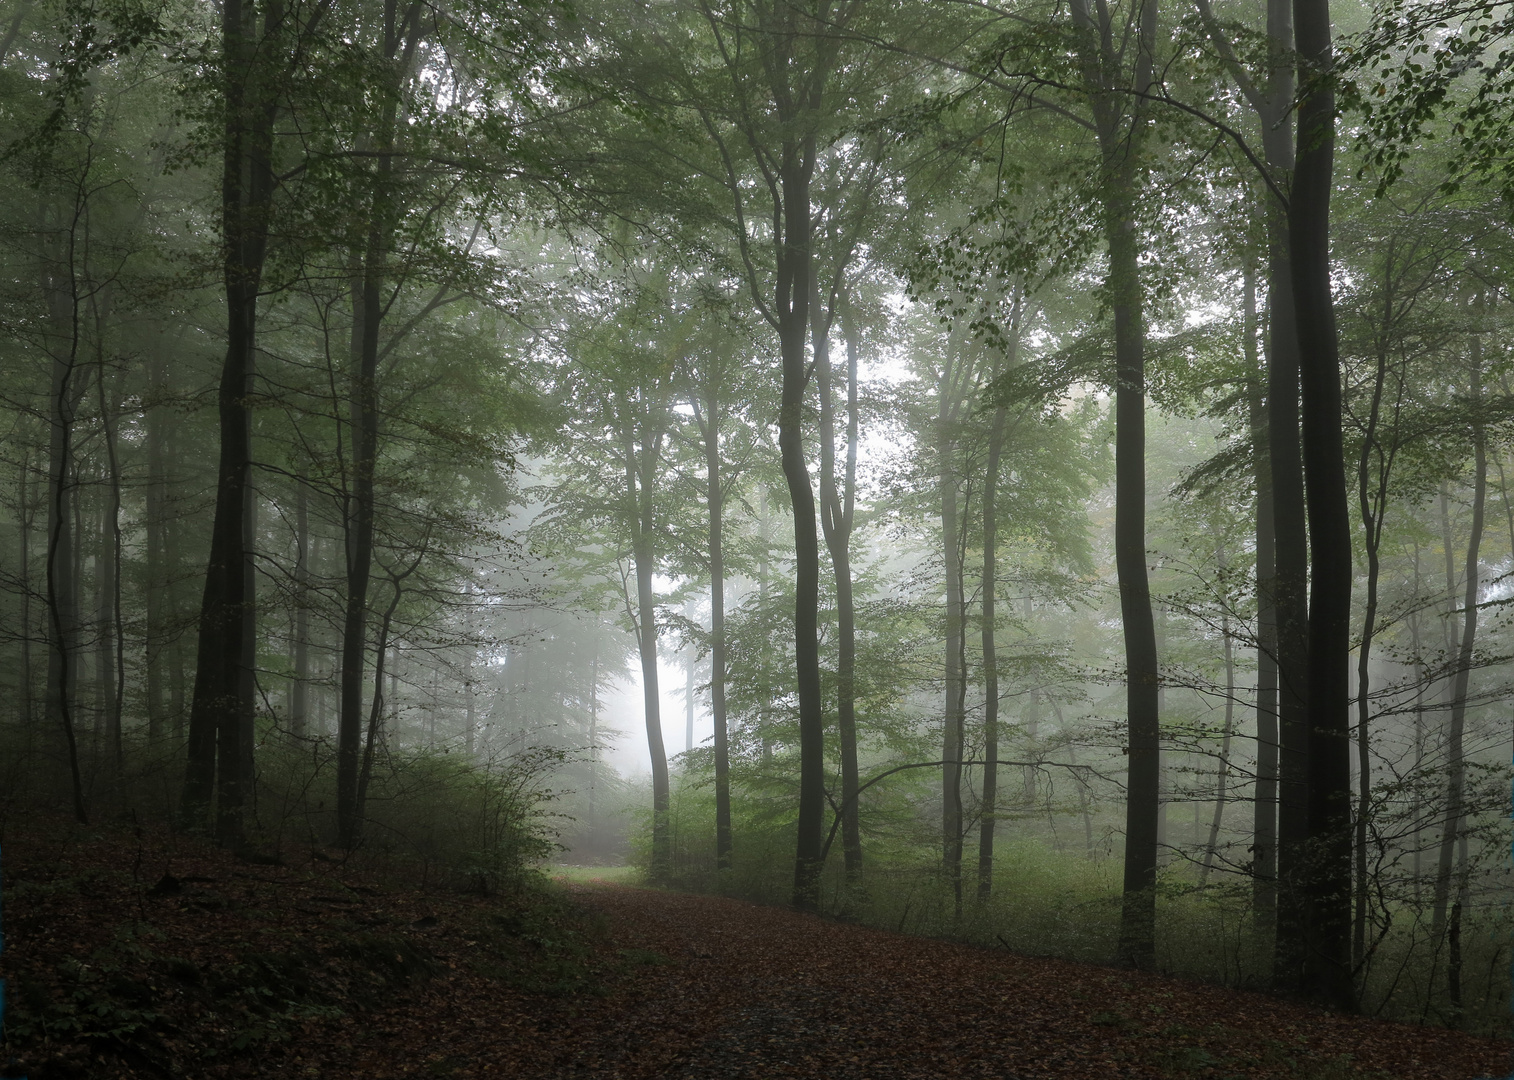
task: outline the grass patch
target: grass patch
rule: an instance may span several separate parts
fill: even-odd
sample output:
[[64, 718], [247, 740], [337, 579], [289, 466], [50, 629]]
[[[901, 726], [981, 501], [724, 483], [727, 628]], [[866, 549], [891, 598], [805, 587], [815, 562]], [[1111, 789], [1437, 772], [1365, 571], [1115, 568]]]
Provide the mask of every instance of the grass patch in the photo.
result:
[[635, 885], [642, 884], [643, 875], [640, 869], [631, 865], [611, 866], [578, 866], [565, 865], [552, 867], [549, 874], [554, 880], [577, 884], [600, 883]]

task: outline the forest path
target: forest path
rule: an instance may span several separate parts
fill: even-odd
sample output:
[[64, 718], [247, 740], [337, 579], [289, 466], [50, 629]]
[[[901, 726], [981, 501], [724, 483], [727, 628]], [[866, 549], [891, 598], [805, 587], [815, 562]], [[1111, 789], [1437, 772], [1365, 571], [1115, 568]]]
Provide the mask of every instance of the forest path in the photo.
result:
[[903, 936], [735, 900], [600, 884], [569, 886], [582, 904], [602, 914], [619, 955], [641, 962], [611, 997], [566, 1011], [535, 1036], [557, 1047], [541, 1072], [512, 1070], [515, 1075], [672, 1078], [679, 1080], [994, 1078], [1021, 1080], [1122, 1077], [1219, 1078], [1383, 1078], [1465, 1080], [1509, 1073], [1509, 1043], [1443, 1031], [1329, 1015], [1268, 998], [1162, 977]]

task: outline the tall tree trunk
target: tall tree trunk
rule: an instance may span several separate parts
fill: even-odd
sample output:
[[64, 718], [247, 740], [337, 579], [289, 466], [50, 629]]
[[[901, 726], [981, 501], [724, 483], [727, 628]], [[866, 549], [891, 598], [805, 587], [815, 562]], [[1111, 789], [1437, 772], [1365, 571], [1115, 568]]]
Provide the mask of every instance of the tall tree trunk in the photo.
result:
[[982, 500], [983, 527], [981, 627], [981, 642], [984, 685], [983, 752], [984, 761], [981, 794], [977, 887], [979, 900], [987, 900], [991, 894], [996, 820], [999, 740], [998, 722], [1000, 701], [998, 682], [996, 641], [997, 539], [997, 486], [1002, 457], [1007, 408], [1001, 405], [994, 409], [989, 436], [989, 449]]
[[[1000, 700], [998, 681], [996, 638], [997, 562], [997, 491], [1006, 431], [1007, 407], [999, 404], [993, 411], [989, 434], [988, 455], [983, 483], [982, 510], [981, 646], [984, 684], [983, 751], [977, 883], [977, 895], [981, 901], [991, 896], [998, 790], [999, 722]], [[1024, 296], [1017, 290], [1012, 308], [1010, 334], [1003, 363], [993, 374], [998, 375], [1016, 366]], [[1080, 801], [1087, 798], [1080, 784]]]
[[166, 622], [170, 608], [170, 575], [167, 557], [168, 503], [168, 421], [163, 403], [166, 379], [162, 354], [155, 350], [148, 362], [149, 391], [144, 422], [144, 446], [147, 473], [144, 521], [146, 558], [144, 654], [147, 725], [148, 741], [154, 745], [163, 737], [166, 704], [165, 665], [168, 646]]
[[1275, 600], [1276, 568], [1273, 489], [1269, 444], [1269, 404], [1264, 387], [1265, 373], [1258, 370], [1255, 274], [1248, 259], [1245, 278], [1246, 314], [1246, 347], [1248, 370], [1252, 372], [1249, 400], [1249, 420], [1255, 452], [1252, 457], [1256, 502], [1256, 585], [1258, 605], [1257, 692], [1256, 716], [1257, 744], [1253, 813], [1252, 882], [1253, 926], [1256, 936], [1270, 949], [1276, 922], [1277, 889], [1278, 773], [1278, 638]]
[[396, 130], [399, 92], [411, 67], [419, 31], [412, 1], [402, 19], [398, 0], [384, 0], [383, 57], [390, 64], [388, 94], [381, 106], [374, 141], [374, 161], [360, 278], [354, 294], [354, 368], [350, 389], [352, 472], [346, 519], [346, 593], [343, 625], [341, 687], [338, 721], [337, 827], [339, 843], [349, 850], [360, 841], [364, 810], [358, 776], [363, 735], [362, 707], [368, 619], [368, 595], [372, 569], [376, 506], [379, 410], [378, 369], [380, 328], [385, 312], [383, 296], [397, 208], [394, 204]]
[[951, 393], [950, 380], [944, 378], [938, 436], [939, 498], [942, 527], [942, 546], [946, 584], [943, 729], [943, 867], [960, 914], [962, 895], [961, 867], [963, 848], [962, 760], [965, 743], [965, 717], [962, 709], [965, 674], [962, 667], [964, 621], [963, 582], [958, 514], [958, 486], [956, 474], [956, 443], [949, 418]]
[[298, 740], [306, 737], [308, 725], [310, 666], [310, 541], [308, 510], [308, 489], [303, 481], [296, 481], [295, 525], [296, 559], [294, 570], [295, 596], [293, 656], [293, 676], [290, 687], [289, 716], [291, 734]]
[[[354, 353], [357, 362], [351, 378], [350, 419], [352, 462], [345, 527], [345, 598], [341, 648], [341, 667], [337, 741], [337, 828], [339, 845], [350, 850], [361, 838], [362, 815], [360, 773], [369, 755], [365, 750], [363, 705], [367, 648], [368, 598], [372, 568], [376, 507], [375, 476], [378, 442], [378, 389], [376, 384], [382, 284], [382, 236], [375, 205], [361, 283], [354, 296]], [[382, 667], [383, 655], [375, 653], [375, 664]], [[382, 687], [376, 683], [375, 697], [382, 698]]]
[[1118, 952], [1122, 964], [1148, 969], [1155, 964], [1155, 892], [1157, 867], [1160, 758], [1157, 649], [1146, 561], [1144, 404], [1145, 396], [1143, 295], [1139, 269], [1140, 244], [1135, 212], [1138, 190], [1138, 155], [1144, 140], [1145, 116], [1143, 98], [1152, 84], [1157, 22], [1157, 0], [1143, 0], [1136, 13], [1134, 66], [1129, 88], [1115, 85], [1121, 61], [1113, 43], [1120, 37], [1108, 8], [1100, 4], [1096, 17], [1085, 0], [1072, 0], [1073, 22], [1086, 36], [1079, 60], [1097, 134], [1103, 172], [1103, 224], [1109, 260], [1107, 288], [1114, 319], [1116, 376], [1116, 497], [1115, 546], [1125, 652], [1128, 758], [1123, 896]]
[[[858, 422], [857, 372], [860, 343], [845, 292], [836, 297], [831, 313], [823, 310], [817, 288], [812, 290], [813, 354], [820, 400], [821, 498], [821, 524], [832, 564], [837, 608], [837, 729], [841, 763], [841, 824], [846, 882], [851, 889], [860, 886], [862, 863], [858, 798], [859, 776], [855, 706], [855, 668], [856, 646], [855, 609], [850, 549], [854, 518]], [[835, 411], [828, 331], [834, 314], [840, 315], [847, 360], [846, 455], [838, 482]]]
[[[1470, 673], [1474, 658], [1478, 625], [1479, 553], [1484, 528], [1487, 481], [1486, 438], [1479, 415], [1481, 404], [1481, 341], [1474, 336], [1472, 377], [1474, 469], [1472, 511], [1465, 566], [1465, 589], [1463, 597], [1463, 619], [1453, 678], [1450, 715], [1446, 736], [1446, 809], [1440, 838], [1432, 913], [1432, 935], [1438, 944], [1446, 930], [1457, 841], [1465, 841], [1465, 776], [1464, 735]], [[1459, 975], [1451, 980], [1459, 999]]]
[[83, 824], [88, 820], [77, 742], [75, 690], [79, 657], [77, 647], [79, 625], [77, 560], [78, 536], [74, 524], [78, 499], [73, 429], [80, 400], [79, 352], [81, 341], [79, 285], [71, 230], [63, 273], [51, 276], [49, 291], [53, 324], [67, 343], [52, 356], [49, 402], [48, 513], [48, 539], [45, 564], [45, 594], [49, 626], [49, 656], [44, 708], [50, 724], [58, 724], [63, 736], [75, 817]]
[[257, 548], [257, 492], [254, 479], [250, 473], [243, 488], [242, 531], [242, 561], [243, 589], [241, 651], [238, 679], [238, 695], [243, 721], [238, 727], [236, 775], [240, 776], [245, 799], [256, 800], [256, 777], [254, 760], [256, 704], [258, 696], [257, 653], [258, 646], [257, 580], [256, 552]]
[[633, 425], [627, 416], [622, 433], [627, 503], [632, 531], [632, 552], [637, 586], [635, 620], [642, 677], [645, 727], [653, 779], [653, 819], [651, 877], [655, 882], [667, 881], [672, 869], [670, 822], [670, 779], [661, 722], [657, 652], [658, 632], [653, 578], [655, 570], [654, 540], [656, 525], [654, 514], [653, 485], [661, 450], [662, 432], [645, 423], [641, 425], [642, 442], [638, 456]]
[[[474, 648], [470, 646], [469, 656], [464, 683], [465, 707], [465, 734], [464, 751], [470, 762], [476, 751], [477, 726], [476, 697], [474, 678]], [[590, 746], [594, 743], [597, 702], [591, 690]], [[592, 775], [591, 778], [591, 806], [590, 815], [592, 821]], [[597, 651], [596, 649], [595, 667], [597, 680]]]
[[[1215, 806], [1208, 832], [1199, 878], [1200, 889], [1206, 886], [1216, 853], [1228, 791], [1231, 747], [1234, 728], [1236, 685], [1233, 638], [1231, 632], [1229, 614], [1226, 610], [1221, 621], [1225, 678], [1225, 699], [1221, 749], [1217, 779]], [[1222, 537], [1216, 547], [1216, 564], [1223, 581], [1227, 567], [1224, 545]]]
[[825, 801], [824, 723], [818, 635], [819, 575], [819, 534], [815, 501], [803, 444], [803, 404], [808, 377], [806, 351], [808, 337], [812, 230], [810, 184], [816, 162], [816, 144], [813, 136], [784, 139], [780, 169], [783, 232], [777, 254], [776, 308], [782, 365], [782, 389], [779, 416], [779, 441], [782, 470], [787, 484], [794, 521], [795, 565], [795, 674], [799, 710], [800, 780], [792, 905], [801, 910], [816, 910], [819, 904]]
[[[361, 762], [356, 782], [356, 802], [359, 808], [366, 807], [366, 797], [373, 771], [373, 760], [383, 736], [383, 715], [386, 702], [382, 687], [385, 673], [385, 659], [388, 654], [390, 633], [394, 614], [402, 597], [402, 580], [409, 572], [392, 577], [392, 596], [379, 622], [370, 706], [368, 713], [366, 736], [363, 743]], [[411, 567], [412, 571], [419, 562], [419, 557]], [[391, 693], [394, 685], [391, 676]]]
[[[600, 675], [600, 643], [596, 635], [591, 673], [590, 692], [589, 760], [590, 770], [589, 788], [587, 802], [587, 822], [590, 834], [594, 834], [596, 830], [595, 806], [599, 759], [598, 731], [599, 703], [598, 691]], [[470, 692], [470, 718], [472, 715], [472, 696]]]
[[1289, 241], [1300, 354], [1301, 424], [1310, 551], [1309, 633], [1307, 693], [1308, 755], [1307, 780], [1308, 838], [1305, 898], [1308, 946], [1303, 967], [1305, 993], [1346, 1010], [1356, 1007], [1350, 959], [1351, 905], [1351, 786], [1349, 750], [1349, 674], [1352, 550], [1343, 456], [1340, 368], [1330, 272], [1330, 198], [1332, 186], [1335, 100], [1328, 74], [1333, 64], [1329, 0], [1293, 0], [1297, 54], [1309, 73], [1298, 112], [1296, 163], [1289, 203]]
[[[106, 710], [105, 725], [114, 780], [118, 785], [124, 765], [123, 716], [126, 677], [122, 596], [123, 539], [121, 524], [122, 481], [114, 419], [120, 408], [119, 394], [106, 395], [103, 350], [97, 358], [97, 395], [105, 457], [106, 481], [102, 509], [101, 563], [103, 571], [100, 584], [103, 647], [100, 653], [102, 700]], [[109, 292], [98, 297], [97, 325], [102, 322], [109, 307]]]
[[17, 527], [18, 572], [21, 589], [21, 608], [19, 641], [20, 653], [19, 690], [20, 698], [20, 712], [26, 744], [29, 745], [34, 733], [34, 683], [32, 665], [33, 614], [32, 609], [32, 574], [30, 544], [33, 525], [32, 489], [29, 483], [29, 474], [32, 468], [31, 450], [27, 448], [23, 453], [18, 472], [17, 497], [18, 516]]
[[[772, 758], [773, 740], [769, 719], [769, 711], [772, 697], [768, 650], [761, 650], [757, 659], [759, 696], [758, 711], [758, 725], [761, 748], [761, 760], [764, 766], [771, 764]], [[760, 611], [766, 612], [770, 573], [770, 520], [766, 486], [762, 484], [759, 488], [758, 525], [758, 606]]]
[[1365, 958], [1370, 885], [1367, 844], [1371, 797], [1370, 733], [1371, 706], [1370, 665], [1377, 627], [1380, 575], [1380, 550], [1394, 450], [1383, 446], [1380, 436], [1384, 393], [1386, 387], [1391, 329], [1394, 320], [1392, 280], [1393, 244], [1390, 239], [1383, 284], [1383, 320], [1376, 345], [1376, 362], [1368, 415], [1357, 463], [1357, 493], [1367, 564], [1363, 625], [1357, 658], [1356, 731], [1358, 765], [1355, 831], [1355, 889], [1352, 940], [1352, 968], [1359, 968]]
[[959, 503], [960, 495], [957, 427], [972, 378], [972, 367], [963, 335], [954, 329], [945, 346], [945, 358], [939, 377], [936, 425], [938, 504], [941, 516], [941, 546], [945, 584], [945, 648], [943, 662], [942, 797], [942, 871], [953, 892], [955, 910], [960, 917], [962, 906], [961, 866], [964, 842], [962, 785], [965, 742], [965, 679], [963, 558]]
[[[711, 696], [715, 781], [716, 838], [716, 866], [722, 889], [731, 866], [732, 839], [729, 740], [726, 693], [727, 659], [726, 655], [724, 534], [723, 527], [725, 493], [721, 465], [719, 380], [712, 375], [707, 382], [702, 416], [696, 416], [701, 425], [706, 467], [706, 505], [709, 532], [708, 549], [711, 580]], [[595, 675], [597, 684], [598, 654], [596, 650]]]
[[243, 755], [250, 738], [253, 702], [245, 695], [250, 681], [244, 676], [247, 590], [244, 516], [251, 477], [251, 398], [254, 367], [258, 293], [265, 259], [274, 184], [271, 167], [275, 82], [268, 58], [284, 29], [284, 0], [267, 0], [260, 35], [255, 1], [223, 0], [222, 15], [225, 121], [221, 185], [224, 285], [228, 318], [227, 347], [217, 396], [220, 433], [214, 518], [200, 614], [195, 681], [190, 711], [188, 757], [181, 801], [182, 820], [192, 828], [201, 828], [214, 792], [216, 803], [215, 834], [221, 844], [241, 844], [247, 777], [242, 774]]

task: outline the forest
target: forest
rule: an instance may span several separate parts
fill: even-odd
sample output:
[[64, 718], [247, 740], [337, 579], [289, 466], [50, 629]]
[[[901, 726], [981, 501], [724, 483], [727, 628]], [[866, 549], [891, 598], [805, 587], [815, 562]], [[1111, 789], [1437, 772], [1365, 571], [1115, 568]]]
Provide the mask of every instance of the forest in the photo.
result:
[[4, 0], [0, 34], [0, 841], [50, 820], [199, 839], [256, 866], [306, 856], [491, 895], [541, 865], [629, 866], [652, 886], [762, 902], [895, 931], [1268, 991], [1337, 1011], [1505, 1035], [1511, 999], [1510, 714], [1514, 651], [1514, 345], [1513, 7], [1487, 0], [361, 0]]

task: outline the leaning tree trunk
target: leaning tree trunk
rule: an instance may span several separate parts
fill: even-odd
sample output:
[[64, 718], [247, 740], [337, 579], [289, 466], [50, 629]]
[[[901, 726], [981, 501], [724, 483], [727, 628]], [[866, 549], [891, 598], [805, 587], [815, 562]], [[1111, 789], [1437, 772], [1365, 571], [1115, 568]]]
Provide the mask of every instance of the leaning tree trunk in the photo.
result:
[[1340, 369], [1330, 270], [1330, 198], [1332, 185], [1335, 100], [1328, 74], [1333, 63], [1329, 0], [1293, 0], [1297, 53], [1310, 75], [1299, 106], [1296, 161], [1289, 207], [1289, 240], [1300, 353], [1303, 452], [1310, 549], [1309, 629], [1307, 695], [1308, 864], [1304, 868], [1304, 909], [1307, 915], [1302, 990], [1341, 1009], [1355, 1009], [1356, 999], [1350, 960], [1351, 906], [1351, 784], [1349, 752], [1349, 661], [1351, 642], [1352, 543], [1343, 457]]

